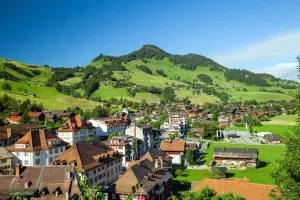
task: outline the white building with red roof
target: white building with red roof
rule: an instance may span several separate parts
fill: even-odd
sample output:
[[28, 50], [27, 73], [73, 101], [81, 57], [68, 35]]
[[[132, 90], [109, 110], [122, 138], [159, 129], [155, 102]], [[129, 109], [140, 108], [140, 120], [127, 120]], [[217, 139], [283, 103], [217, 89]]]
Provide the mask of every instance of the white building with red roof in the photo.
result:
[[71, 145], [74, 145], [79, 142], [85, 141], [91, 136], [95, 136], [95, 129], [92, 125], [91, 123], [87, 123], [86, 121], [82, 121], [80, 118], [80, 115], [76, 115], [74, 118], [70, 119], [70, 118], [57, 130], [57, 134], [59, 138], [60, 138]]
[[62, 140], [55, 135], [43, 129], [32, 129], [20, 139], [13, 145], [7, 148], [13, 154], [15, 158], [17, 163], [20, 163], [25, 166], [46, 166], [57, 158], [61, 154], [66, 150], [67, 143]]

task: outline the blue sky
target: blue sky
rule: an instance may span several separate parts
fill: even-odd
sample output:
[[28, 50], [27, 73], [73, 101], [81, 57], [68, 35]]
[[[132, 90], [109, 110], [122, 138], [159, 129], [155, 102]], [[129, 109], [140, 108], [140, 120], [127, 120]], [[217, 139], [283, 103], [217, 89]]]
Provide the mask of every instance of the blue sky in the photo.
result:
[[8, 58], [36, 64], [48, 64], [52, 66], [71, 66], [84, 65], [101, 53], [113, 55], [120, 55], [128, 53], [139, 48], [144, 44], [154, 44], [169, 52], [178, 54], [195, 53], [209, 57], [228, 67], [235, 68], [243, 68], [258, 72], [267, 72], [283, 78], [295, 79], [296, 56], [300, 54], [300, 1], [255, 1], [236, 1], [232, 0], [216, 1], [159, 1], [155, 0], [147, 1], [74, 1], [59, 0], [45, 1], [23, 1], [11, 0], [1, 2], [0, 23], [0, 57]]

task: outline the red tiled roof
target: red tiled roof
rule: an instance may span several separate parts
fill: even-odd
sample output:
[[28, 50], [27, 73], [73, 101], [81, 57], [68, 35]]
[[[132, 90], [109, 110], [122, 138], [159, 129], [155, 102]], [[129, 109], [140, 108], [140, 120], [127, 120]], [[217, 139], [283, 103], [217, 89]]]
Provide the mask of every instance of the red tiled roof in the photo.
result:
[[214, 189], [219, 195], [221, 195], [225, 193], [232, 192], [244, 197], [248, 200], [263, 200], [270, 199], [269, 197], [269, 193], [270, 193], [272, 189], [276, 189], [274, 185], [270, 185], [253, 183], [248, 182], [248, 180], [242, 179], [227, 179], [223, 180], [211, 179], [204, 179], [203, 181], [198, 184], [193, 184], [192, 190], [194, 191], [199, 190], [207, 186]]
[[38, 118], [44, 113], [40, 112], [28, 112], [28, 115], [32, 118]]
[[185, 148], [185, 141], [180, 139], [181, 140], [166, 141], [162, 141], [160, 145], [160, 149], [163, 151], [170, 151], [183, 152]]
[[6, 118], [8, 121], [12, 121], [19, 122], [22, 118], [22, 116], [10, 116]]

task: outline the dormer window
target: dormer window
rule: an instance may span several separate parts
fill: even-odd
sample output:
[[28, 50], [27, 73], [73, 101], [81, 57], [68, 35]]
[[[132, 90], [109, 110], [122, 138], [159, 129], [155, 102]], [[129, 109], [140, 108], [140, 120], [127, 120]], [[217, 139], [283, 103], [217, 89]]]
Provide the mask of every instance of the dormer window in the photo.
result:
[[15, 144], [15, 148], [26, 148], [26, 144]]

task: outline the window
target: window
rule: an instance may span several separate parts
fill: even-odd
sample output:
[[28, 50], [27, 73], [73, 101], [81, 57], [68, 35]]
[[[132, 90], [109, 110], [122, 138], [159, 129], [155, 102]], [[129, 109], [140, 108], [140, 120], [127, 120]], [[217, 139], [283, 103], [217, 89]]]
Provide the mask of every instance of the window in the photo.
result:
[[99, 173], [101, 168], [100, 169], [100, 166], [97, 170]]
[[40, 159], [36, 159], [35, 162], [36, 165], [40, 165]]
[[116, 166], [116, 175], [118, 172], [118, 168]]
[[35, 156], [38, 156], [36, 157], [40, 156], [40, 151], [38, 150], [35, 151]]
[[49, 149], [49, 154], [51, 155], [53, 150], [51, 149]]
[[119, 171], [121, 171], [121, 166], [119, 164]]
[[53, 162], [53, 157], [49, 157], [49, 163]]
[[89, 181], [90, 185], [94, 184], [93, 183], [93, 181], [92, 177]]
[[57, 153], [58, 153], [58, 148], [54, 148], [54, 152]]
[[64, 147], [62, 145], [60, 148], [60, 152], [63, 152], [64, 151]]
[[89, 173], [85, 173], [85, 175], [88, 179], [89, 177]]
[[97, 181], [97, 175], [94, 179], [95, 184]]
[[113, 175], [113, 169], [111, 169], [111, 175]]
[[101, 174], [99, 175], [98, 176], [99, 181], [102, 177], [102, 174]]
[[93, 173], [96, 174], [96, 169], [95, 170], [94, 168]]
[[1, 159], [1, 163], [6, 163], [6, 159]]
[[109, 178], [109, 171], [107, 171], [107, 175]]
[[104, 170], [105, 166], [102, 166], [102, 170]]
[[25, 166], [29, 165], [29, 161], [28, 160], [24, 160], [24, 164]]

